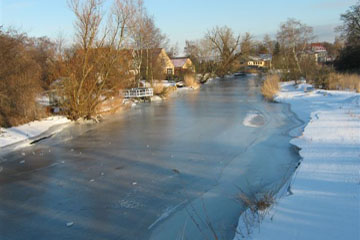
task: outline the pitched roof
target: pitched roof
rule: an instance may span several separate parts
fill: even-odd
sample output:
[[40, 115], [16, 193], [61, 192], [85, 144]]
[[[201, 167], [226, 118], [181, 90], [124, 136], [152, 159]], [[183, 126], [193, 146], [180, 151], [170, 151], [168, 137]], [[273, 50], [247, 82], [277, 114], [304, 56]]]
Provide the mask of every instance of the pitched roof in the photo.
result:
[[171, 60], [173, 63], [175, 68], [180, 68], [184, 66], [186, 62], [189, 58], [185, 57], [181, 57], [183, 58], [172, 58]]
[[312, 43], [311, 45], [311, 49], [316, 52], [321, 52], [326, 51], [326, 48], [320, 43]]

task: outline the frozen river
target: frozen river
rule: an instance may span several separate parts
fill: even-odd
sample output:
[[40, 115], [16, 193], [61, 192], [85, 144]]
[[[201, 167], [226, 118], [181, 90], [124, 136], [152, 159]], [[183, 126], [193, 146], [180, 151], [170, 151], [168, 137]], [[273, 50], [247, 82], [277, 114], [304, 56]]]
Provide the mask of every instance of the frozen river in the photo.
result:
[[0, 240], [35, 239], [75, 239], [80, 240], [107, 239], [133, 240], [142, 239], [166, 240], [179, 239], [214, 239], [209, 223], [220, 239], [232, 239], [240, 216], [244, 208], [236, 198], [240, 191], [255, 192], [278, 189], [293, 172], [300, 158], [290, 145], [288, 131], [300, 124], [285, 104], [266, 103], [260, 95], [256, 77], [241, 77], [222, 80], [204, 86], [198, 91], [189, 91], [162, 103], [142, 104], [129, 111], [98, 124], [70, 126], [53, 138], [40, 142], [33, 146], [4, 156], [7, 161], [0, 164]]

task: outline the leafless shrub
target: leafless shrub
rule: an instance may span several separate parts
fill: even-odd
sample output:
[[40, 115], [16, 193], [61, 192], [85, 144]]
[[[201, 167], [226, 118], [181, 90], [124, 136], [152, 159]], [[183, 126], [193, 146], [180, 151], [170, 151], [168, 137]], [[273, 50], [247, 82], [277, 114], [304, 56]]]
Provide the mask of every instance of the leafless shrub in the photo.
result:
[[103, 102], [97, 106], [96, 110], [96, 114], [113, 114], [119, 111], [123, 106], [123, 98], [119, 96], [120, 97], [112, 97]]
[[271, 191], [270, 192], [260, 193], [256, 194], [256, 193], [245, 194], [240, 188], [241, 193], [235, 198], [240, 202], [245, 205], [248, 210], [243, 213], [241, 217], [242, 224], [238, 226], [237, 233], [244, 237], [248, 236], [252, 233], [252, 229], [256, 226], [259, 226], [262, 221], [272, 208], [276, 202], [275, 199], [275, 193]]
[[261, 89], [261, 91], [263, 95], [267, 100], [271, 101], [274, 99], [274, 95], [279, 91], [279, 83], [280, 79], [278, 75], [270, 75], [266, 77], [266, 78]]
[[253, 212], [257, 212], [261, 211], [263, 212], [269, 209], [275, 202], [273, 193], [267, 193], [263, 194], [259, 197], [260, 196], [251, 195], [253, 196], [247, 196], [246, 194], [242, 193], [237, 197], [245, 204], [246, 208], [247, 207]]
[[11, 30], [4, 31], [0, 28], [0, 99], [0, 126], [7, 127], [13, 126], [41, 118], [45, 115], [45, 111], [36, 102], [36, 98], [42, 90], [41, 83], [42, 69], [37, 61], [36, 56], [37, 51], [33, 41], [26, 36], [26, 34]]

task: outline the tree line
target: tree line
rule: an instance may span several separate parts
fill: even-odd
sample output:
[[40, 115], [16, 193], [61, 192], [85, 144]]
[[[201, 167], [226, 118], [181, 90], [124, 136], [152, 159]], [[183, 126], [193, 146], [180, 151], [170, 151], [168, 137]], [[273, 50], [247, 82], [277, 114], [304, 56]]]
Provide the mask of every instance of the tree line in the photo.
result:
[[289, 19], [285, 22], [281, 24], [274, 39], [267, 35], [264, 36], [263, 40], [256, 40], [249, 32], [242, 35], [236, 34], [233, 30], [226, 26], [216, 27], [208, 31], [203, 38], [193, 41], [186, 41], [185, 52], [192, 60], [195, 64], [198, 72], [203, 74], [210, 73], [219, 76], [223, 76], [229, 73], [243, 69], [250, 56], [258, 56], [261, 54], [271, 54], [272, 58], [272, 68], [281, 71], [281, 80], [285, 81], [292, 80], [297, 80], [303, 78], [310, 80], [318, 87], [328, 88], [330, 74], [335, 71], [348, 72], [359, 72], [360, 66], [359, 56], [360, 22], [360, 11], [359, 2], [349, 9], [346, 13], [341, 15], [341, 19], [344, 24], [336, 29], [340, 34], [333, 43], [325, 42], [320, 43], [327, 51], [332, 60], [327, 64], [315, 64], [315, 56], [311, 52], [311, 44], [315, 41], [316, 37], [312, 27], [307, 25], [296, 19]]
[[70, 119], [91, 118], [96, 114], [96, 109], [100, 104], [113, 96], [119, 96], [119, 90], [123, 88], [139, 86], [140, 79], [153, 80], [156, 72], [150, 49], [163, 48], [169, 48], [168, 38], [155, 24], [154, 19], [147, 12], [142, 0], [114, 0], [110, 8], [104, 11], [104, 0], [68, 0], [68, 6], [75, 16], [75, 35], [71, 45], [67, 45], [62, 37], [53, 42], [46, 38], [30, 38], [24, 33], [2, 28], [0, 30], [0, 51], [1, 55], [0, 78], [0, 126], [7, 127], [38, 119], [48, 114], [37, 103], [36, 98], [46, 90], [56, 91], [56, 95], [64, 114]]
[[[175, 46], [170, 47], [168, 39], [155, 24], [153, 17], [149, 15], [142, 0], [114, 0], [110, 8], [104, 11], [104, 2], [100, 0], [68, 0], [68, 6], [75, 16], [75, 34], [69, 46], [62, 38], [52, 41], [48, 37], [32, 38], [23, 33], [10, 29], [0, 28], [0, 58], [2, 63], [0, 67], [0, 126], [7, 127], [38, 119], [49, 114], [38, 105], [36, 99], [45, 91], [55, 91], [64, 114], [71, 119], [92, 118], [96, 113], [97, 107], [106, 100], [119, 95], [119, 89], [139, 86], [142, 79], [152, 83], [153, 79], [160, 79], [158, 66], [154, 65], [152, 49], [165, 48], [170, 56], [176, 55], [178, 51]], [[344, 24], [337, 30], [342, 34], [332, 43], [323, 42], [330, 55], [337, 59], [332, 66], [317, 65], [306, 52], [310, 44], [315, 38], [312, 27], [306, 25], [295, 19], [289, 19], [281, 24], [274, 40], [267, 34], [261, 41], [257, 40], [249, 33], [240, 34], [225, 26], [218, 26], [208, 30], [201, 39], [186, 41], [184, 52], [193, 62], [197, 71], [205, 79], [211, 76], [224, 76], [242, 69], [251, 56], [266, 54], [272, 54], [272, 70], [281, 70], [282, 80], [310, 79], [319, 86], [326, 86], [328, 75], [332, 70], [358, 72], [360, 60], [360, 7], [358, 2], [340, 17]]]

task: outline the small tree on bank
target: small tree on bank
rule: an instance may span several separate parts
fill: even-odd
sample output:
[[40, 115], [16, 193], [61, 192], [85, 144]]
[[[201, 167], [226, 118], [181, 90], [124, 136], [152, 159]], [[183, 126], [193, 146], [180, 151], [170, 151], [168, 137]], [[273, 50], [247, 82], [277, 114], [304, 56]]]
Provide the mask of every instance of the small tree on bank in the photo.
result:
[[304, 75], [304, 70], [302, 67], [302, 62], [306, 56], [305, 51], [308, 46], [314, 38], [313, 31], [312, 27], [306, 25], [297, 20], [293, 19], [289, 19], [286, 23], [281, 24], [280, 29], [277, 34], [277, 40], [279, 43], [281, 48], [280, 53], [280, 57], [278, 61], [279, 66], [284, 70], [283, 77], [286, 80], [295, 80], [295, 81]]
[[102, 11], [103, 1], [99, 0], [90, 0], [86, 1], [76, 0], [69, 0], [69, 6], [75, 15], [76, 19], [74, 24], [76, 33], [75, 44], [71, 51], [67, 51], [61, 56], [58, 76], [62, 77], [59, 86], [59, 94], [62, 98], [62, 106], [67, 115], [70, 119], [75, 120], [82, 118], [91, 119], [96, 113], [96, 109], [99, 104], [107, 100], [110, 96], [117, 95], [122, 76], [126, 79], [127, 75], [119, 75], [119, 71], [123, 73], [129, 72], [126, 65], [121, 64], [125, 52], [122, 51], [127, 34], [127, 26], [134, 11], [133, 5], [130, 0], [116, 0], [114, 3], [106, 25], [102, 28], [103, 19], [105, 17]]
[[216, 27], [207, 33], [205, 37], [211, 44], [212, 49], [220, 59], [219, 65], [217, 71], [218, 76], [223, 76], [232, 70], [233, 64], [237, 58], [239, 51], [240, 43], [240, 39], [241, 41], [240, 35], [235, 35], [229, 27], [225, 26], [223, 27]]

